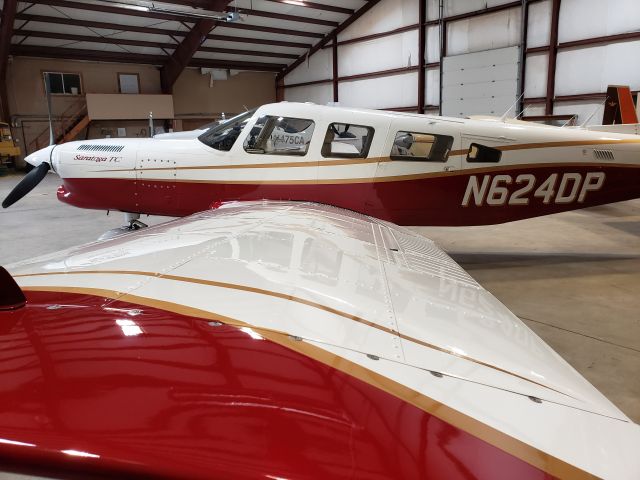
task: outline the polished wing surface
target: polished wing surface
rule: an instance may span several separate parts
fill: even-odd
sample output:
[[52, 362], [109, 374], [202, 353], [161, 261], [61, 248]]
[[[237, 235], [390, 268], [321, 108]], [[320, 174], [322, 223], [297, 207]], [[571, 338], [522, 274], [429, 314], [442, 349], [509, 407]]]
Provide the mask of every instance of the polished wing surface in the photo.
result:
[[636, 478], [640, 473], [640, 429], [430, 240], [396, 225], [325, 205], [289, 202], [235, 203], [121, 237], [86, 245], [11, 266], [9, 270], [29, 298], [27, 307], [9, 314], [2, 335], [0, 383], [8, 408], [0, 417], [0, 436], [32, 447], [0, 443], [1, 456], [61, 463], [55, 452], [88, 452], [81, 459], [80, 468], [188, 476], [296, 478], [316, 476], [366, 478], [589, 478]]

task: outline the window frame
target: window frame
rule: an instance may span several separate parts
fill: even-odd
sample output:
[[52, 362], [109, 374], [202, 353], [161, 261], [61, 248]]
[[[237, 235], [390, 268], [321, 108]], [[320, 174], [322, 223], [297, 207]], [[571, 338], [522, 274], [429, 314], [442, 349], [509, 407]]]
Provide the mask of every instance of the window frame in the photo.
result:
[[46, 74], [52, 74], [61, 75], [62, 79], [63, 90], [65, 90], [64, 85], [64, 75], [75, 75], [78, 77], [80, 85], [79, 91], [77, 94], [69, 93], [61, 92], [63, 93], [56, 93], [50, 92], [51, 95], [77, 96], [84, 96], [84, 85], [82, 75], [80, 72], [58, 71], [41, 70], [42, 79], [43, 83], [43, 90], [46, 97], [47, 92], [46, 85]]
[[[140, 94], [142, 93], [141, 88], [140, 78], [140, 74], [136, 72], [117, 72], [118, 90], [119, 94], [128, 94], [126, 95]], [[137, 92], [134, 93], [130, 92], [123, 92], [122, 87], [121, 76], [133, 76], [137, 77]]]
[[[467, 163], [500, 163], [502, 155], [502, 151], [497, 148], [492, 147], [487, 145], [480, 144], [473, 141], [469, 146], [467, 153], [466, 158]], [[471, 151], [474, 146], [477, 148], [480, 153], [484, 149], [491, 150], [498, 153], [497, 159], [483, 160], [473, 159], [469, 157]]]
[[[303, 118], [269, 114], [265, 114], [257, 118], [251, 127], [248, 134], [244, 139], [242, 143], [242, 147], [245, 152], [251, 155], [259, 154], [264, 155], [290, 156], [303, 157], [307, 155], [310, 149], [311, 143], [315, 134], [317, 124], [315, 120], [308, 118]], [[262, 138], [264, 141], [272, 135], [277, 125], [274, 124], [271, 128], [268, 137], [265, 134], [265, 129], [273, 119], [277, 119], [279, 118], [310, 122], [308, 127], [304, 131], [313, 126], [310, 139], [306, 144], [306, 150], [303, 152], [293, 150], [278, 152], [279, 151], [268, 152], [263, 149], [254, 147], [248, 149], [246, 144], [252, 131], [257, 125], [259, 121], [266, 117], [265, 123], [263, 125], [260, 132], [256, 138], [256, 141]]]
[[326, 151], [326, 144], [324, 140], [321, 149], [321, 154], [323, 158], [368, 158], [369, 153], [375, 133], [375, 128], [371, 126], [335, 121], [328, 124], [325, 133], [325, 139], [332, 126], [337, 124], [363, 128], [370, 132], [367, 138], [367, 143], [363, 147], [362, 151], [358, 154], [352, 153], [333, 153]]
[[[453, 144], [455, 140], [453, 136], [449, 135], [432, 133], [403, 130], [397, 130], [393, 138], [393, 142], [390, 149], [392, 150], [399, 133], [403, 132], [408, 134], [425, 135], [434, 137], [434, 141], [430, 150], [429, 156], [425, 157], [398, 155], [392, 155], [390, 151], [390, 160], [397, 161], [425, 162], [436, 163], [446, 163], [449, 159], [450, 153], [452, 150]], [[441, 159], [431, 159], [431, 151], [438, 142], [438, 138], [446, 138], [448, 142], [447, 154]]]
[[[201, 143], [210, 148], [219, 152], [230, 152], [237, 144], [243, 132], [246, 128], [257, 109], [253, 109], [241, 113], [225, 121], [206, 130], [201, 134], [197, 138]], [[234, 140], [233, 145], [227, 150], [220, 149], [213, 146], [207, 141], [214, 135], [225, 130], [234, 122], [242, 122], [246, 120], [247, 122], [243, 129]]]

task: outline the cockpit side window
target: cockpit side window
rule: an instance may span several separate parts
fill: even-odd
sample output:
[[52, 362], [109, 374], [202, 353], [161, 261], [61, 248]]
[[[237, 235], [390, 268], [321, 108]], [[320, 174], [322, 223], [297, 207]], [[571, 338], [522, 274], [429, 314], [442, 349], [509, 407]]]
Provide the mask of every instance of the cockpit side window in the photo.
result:
[[392, 160], [413, 161], [446, 162], [453, 143], [453, 137], [446, 135], [441, 135], [403, 131], [399, 131], [396, 135], [394, 142], [392, 146], [390, 156]]
[[341, 123], [331, 123], [327, 130], [321, 151], [323, 157], [352, 158], [366, 158], [368, 154], [375, 130], [371, 127]]
[[467, 162], [474, 163], [495, 163], [500, 162], [502, 151], [488, 146], [475, 143], [471, 143], [469, 149], [467, 156]]
[[211, 128], [198, 137], [199, 140], [208, 146], [217, 150], [224, 151], [230, 151], [238, 137], [255, 111], [255, 109], [243, 113], [234, 117]]
[[312, 120], [286, 117], [270, 116], [264, 116], [259, 118], [251, 130], [244, 142], [244, 149], [249, 153], [257, 154], [288, 155], [303, 156], [307, 153], [314, 129], [315, 124]]

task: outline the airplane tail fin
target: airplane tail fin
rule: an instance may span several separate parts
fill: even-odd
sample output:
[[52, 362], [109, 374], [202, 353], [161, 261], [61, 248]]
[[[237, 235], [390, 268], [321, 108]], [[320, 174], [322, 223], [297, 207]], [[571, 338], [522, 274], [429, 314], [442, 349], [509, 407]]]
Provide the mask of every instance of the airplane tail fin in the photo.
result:
[[610, 85], [607, 90], [607, 96], [602, 123], [603, 125], [624, 124], [639, 124], [638, 115], [631, 91], [629, 86], [622, 86]]

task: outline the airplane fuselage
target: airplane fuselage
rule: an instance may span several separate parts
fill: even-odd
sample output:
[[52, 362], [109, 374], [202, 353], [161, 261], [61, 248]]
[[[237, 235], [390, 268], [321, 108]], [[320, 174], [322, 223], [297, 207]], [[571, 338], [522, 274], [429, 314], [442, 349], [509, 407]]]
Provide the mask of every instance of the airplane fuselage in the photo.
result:
[[53, 169], [63, 179], [58, 194], [59, 200], [78, 207], [173, 216], [182, 216], [211, 208], [225, 201], [266, 199], [311, 201], [333, 205], [404, 225], [475, 225], [500, 223], [640, 197], [640, 140], [639, 136], [544, 126], [523, 122], [488, 119], [460, 119], [289, 103], [266, 105], [238, 120], [230, 138], [223, 135], [193, 138], [113, 139], [74, 142], [57, 146], [51, 156]]

